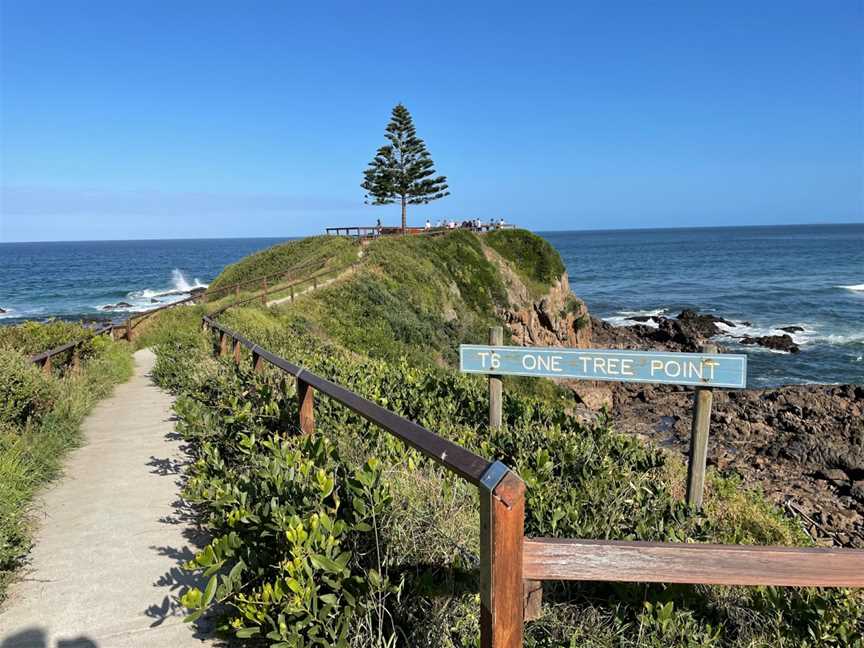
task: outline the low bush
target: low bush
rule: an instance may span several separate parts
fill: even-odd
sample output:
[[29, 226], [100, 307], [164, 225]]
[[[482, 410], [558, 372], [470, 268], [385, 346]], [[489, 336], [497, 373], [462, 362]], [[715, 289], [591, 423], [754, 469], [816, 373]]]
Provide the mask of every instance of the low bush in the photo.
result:
[[[195, 451], [186, 494], [201, 506], [215, 541], [188, 566], [216, 577], [204, 591], [190, 590], [183, 598], [194, 616], [209, 608], [224, 616], [223, 628], [238, 636], [259, 637], [276, 646], [327, 645], [468, 647], [477, 643], [478, 503], [475, 490], [328, 398], [316, 399], [316, 437], [297, 437], [293, 381], [272, 369], [252, 375], [245, 357], [243, 367], [207, 359], [211, 343], [178, 337], [174, 345], [160, 346], [158, 372], [178, 394], [179, 428]], [[514, 468], [528, 484], [526, 534], [563, 537], [798, 544], [808, 541], [797, 526], [754, 493], [743, 493], [735, 480], [711, 474], [704, 514], [695, 514], [679, 500], [681, 463], [635, 440], [614, 433], [605, 419], [588, 426], [565, 414], [559, 404], [513, 392], [505, 395], [503, 429], [491, 433], [486, 426], [486, 392], [483, 380], [438, 367], [371, 359], [322, 340], [289, 318], [279, 318], [260, 310], [237, 309], [224, 315], [225, 322], [259, 344], [491, 458], [498, 458]], [[649, 585], [549, 583], [542, 618], [526, 625], [526, 645], [538, 648], [558, 646], [837, 646], [861, 647], [864, 612], [860, 593], [832, 590]], [[321, 513], [328, 519], [319, 533]]]
[[0, 423], [23, 426], [29, 422], [38, 420], [39, 416], [50, 409], [57, 395], [56, 383], [47, 376], [43, 372], [20, 353], [7, 348], [0, 348]]

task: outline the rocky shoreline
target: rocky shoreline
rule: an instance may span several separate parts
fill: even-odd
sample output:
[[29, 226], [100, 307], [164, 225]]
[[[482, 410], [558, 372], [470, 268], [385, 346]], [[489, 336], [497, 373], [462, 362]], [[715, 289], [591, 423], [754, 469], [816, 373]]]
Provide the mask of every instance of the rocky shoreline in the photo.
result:
[[[790, 385], [777, 388], [715, 391], [707, 461], [718, 470], [737, 473], [747, 486], [759, 488], [770, 500], [798, 519], [819, 544], [864, 548], [864, 385]], [[735, 334], [736, 324], [721, 317], [685, 309], [677, 317], [635, 316], [631, 326], [615, 326], [589, 315], [586, 304], [570, 293], [566, 273], [549, 294], [536, 302], [513, 293], [511, 303], [522, 304], [503, 314], [514, 344], [582, 348], [607, 348], [694, 352], [717, 337], [737, 337], [742, 344], [757, 345], [789, 354], [800, 351], [789, 333], [799, 332], [795, 326], [782, 327], [783, 334], [756, 338]], [[563, 381], [574, 392], [584, 416], [593, 416], [604, 407], [610, 411], [616, 428], [686, 456], [689, 451], [693, 391], [686, 387], [605, 382]]]
[[[864, 548], [864, 385], [790, 385], [777, 388], [715, 391], [708, 455], [709, 466], [739, 474], [747, 485], [760, 488], [770, 500], [800, 519], [818, 543]], [[615, 383], [592, 384], [582, 402], [587, 406], [607, 405], [617, 428], [687, 455], [689, 449], [693, 391], [682, 387]], [[655, 318], [657, 329], [638, 322], [632, 326], [616, 327], [592, 317], [592, 343], [595, 348], [620, 348], [695, 351], [718, 334], [728, 336], [731, 322], [715, 316], [685, 311], [675, 318]], [[799, 351], [790, 335], [740, 340], [744, 344], [757, 344], [790, 353]], [[786, 333], [795, 333], [794, 327], [785, 327]]]

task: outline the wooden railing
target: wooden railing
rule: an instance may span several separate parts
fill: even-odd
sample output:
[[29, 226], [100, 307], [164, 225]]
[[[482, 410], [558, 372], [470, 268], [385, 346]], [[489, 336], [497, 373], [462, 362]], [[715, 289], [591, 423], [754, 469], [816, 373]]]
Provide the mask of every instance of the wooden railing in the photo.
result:
[[314, 396], [316, 390], [357, 413], [478, 488], [480, 499], [480, 616], [482, 648], [521, 648], [524, 621], [539, 616], [542, 599], [542, 580], [578, 580], [704, 584], [845, 587], [864, 587], [864, 551], [848, 549], [637, 542], [524, 537], [525, 482], [500, 461], [492, 462], [340, 386], [270, 352], [209, 317], [203, 317], [203, 328], [218, 333], [217, 354], [242, 363], [242, 348], [248, 349], [255, 372], [262, 372], [266, 362], [296, 379], [298, 406], [298, 425], [303, 434], [315, 433]]
[[355, 269], [359, 264], [359, 260], [333, 267], [324, 267], [311, 274], [297, 278], [292, 281], [270, 288], [265, 282], [260, 291], [244, 299], [238, 299], [211, 313], [212, 317], [218, 316], [231, 308], [257, 301], [266, 305], [268, 300], [281, 293], [289, 293], [286, 297], [292, 301], [303, 292], [296, 289], [308, 283], [307, 289], [316, 290], [330, 274], [333, 278], [351, 269]]
[[29, 358], [30, 362], [41, 367], [43, 372], [50, 375], [53, 371], [54, 365], [53, 359], [58, 356], [65, 354], [71, 351], [71, 356], [69, 360], [70, 367], [73, 372], [78, 372], [80, 368], [80, 352], [81, 346], [94, 337], [108, 333], [112, 333], [113, 325], [106, 325], [92, 330], [92, 335], [69, 342], [49, 350], [44, 351], [34, 355]]

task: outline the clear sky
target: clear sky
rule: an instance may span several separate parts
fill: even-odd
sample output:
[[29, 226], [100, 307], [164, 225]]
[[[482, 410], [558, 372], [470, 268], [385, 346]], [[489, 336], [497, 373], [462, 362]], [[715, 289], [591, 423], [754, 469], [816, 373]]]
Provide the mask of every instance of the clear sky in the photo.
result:
[[452, 196], [409, 212], [409, 220], [498, 216], [536, 230], [864, 221], [864, 3], [860, 0], [807, 0], [519, 3], [208, 1], [0, 0], [2, 111], [0, 241], [31, 240], [303, 235], [329, 226], [399, 221], [399, 208], [364, 206], [361, 173], [379, 144], [393, 104], [406, 103], [441, 172], [449, 177]]

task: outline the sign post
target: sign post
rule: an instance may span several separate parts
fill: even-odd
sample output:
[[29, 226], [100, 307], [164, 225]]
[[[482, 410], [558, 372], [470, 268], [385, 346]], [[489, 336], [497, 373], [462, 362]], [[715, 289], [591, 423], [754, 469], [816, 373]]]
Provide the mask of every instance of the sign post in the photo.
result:
[[[713, 400], [713, 391], [711, 387], [696, 387], [694, 391], [694, 406], [692, 418], [688, 468], [687, 497], [687, 504], [697, 509], [702, 508], [710, 420]], [[717, 347], [713, 345], [705, 345], [701, 348], [704, 353], [713, 354], [717, 352]]]
[[714, 388], [742, 389], [746, 387], [747, 356], [742, 354], [719, 354], [715, 345], [705, 345], [699, 353], [687, 353], [502, 346], [502, 334], [500, 326], [490, 329], [490, 345], [460, 345], [460, 368], [462, 372], [489, 375], [490, 427], [501, 427], [501, 375], [511, 375], [607, 381], [687, 385], [695, 387], [694, 406], [688, 469], [687, 503], [698, 509], [702, 505], [708, 437]]
[[[489, 426], [493, 429], [500, 429], [502, 422], [503, 383], [501, 375], [495, 374], [490, 374], [488, 379], [489, 385]], [[503, 331], [501, 326], [490, 327], [489, 335], [490, 346], [497, 347], [503, 345]]]

